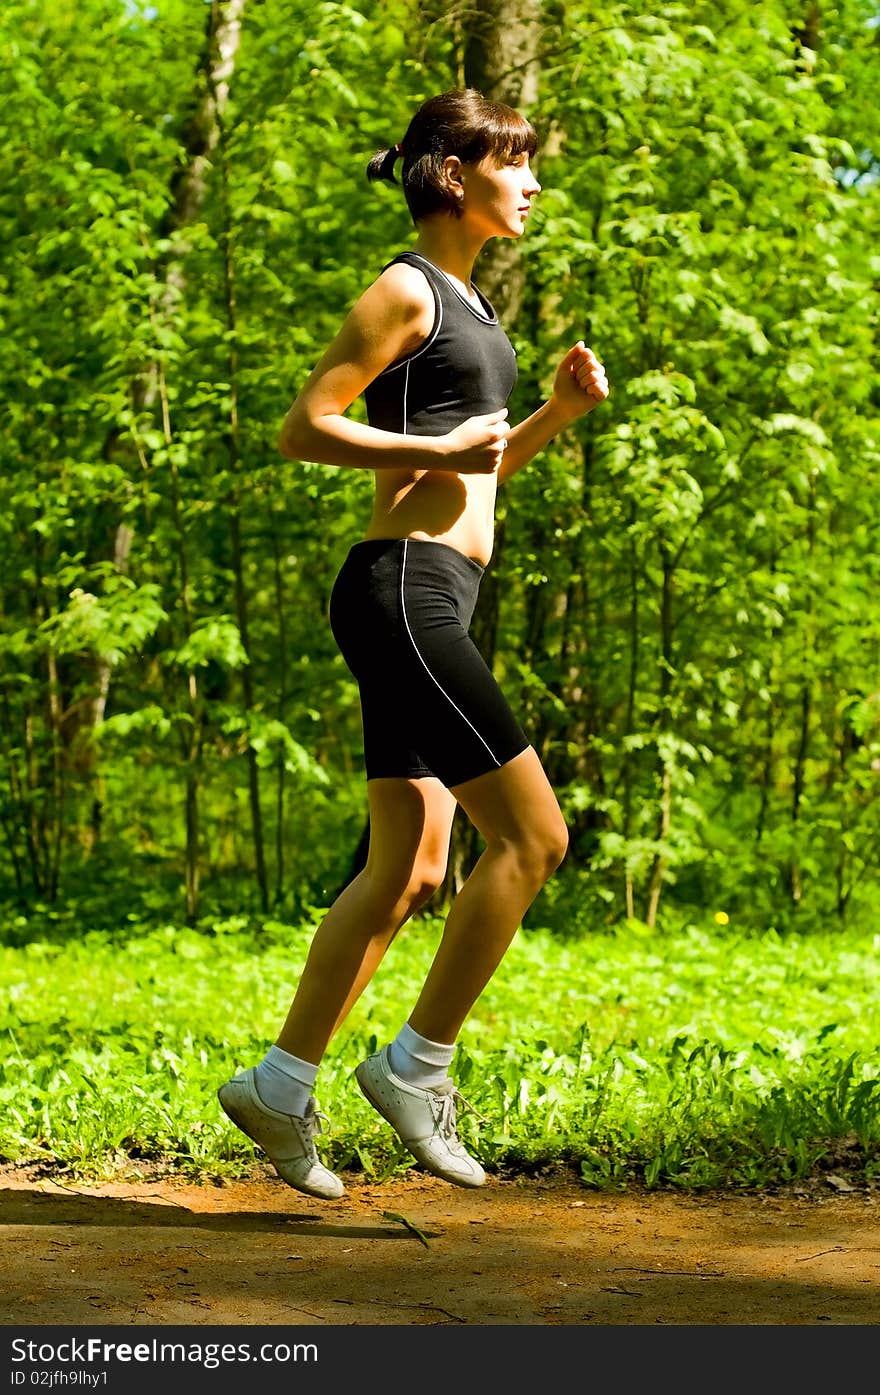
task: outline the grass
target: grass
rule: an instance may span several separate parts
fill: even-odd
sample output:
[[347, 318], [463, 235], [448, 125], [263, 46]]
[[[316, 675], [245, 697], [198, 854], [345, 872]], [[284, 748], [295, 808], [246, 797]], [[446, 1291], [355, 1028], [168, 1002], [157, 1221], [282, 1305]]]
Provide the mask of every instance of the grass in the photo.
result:
[[[694, 924], [663, 936], [633, 922], [616, 930], [564, 941], [543, 929], [523, 929], [463, 1029], [453, 1068], [457, 1084], [484, 1120], [460, 1111], [461, 1134], [489, 1169], [511, 1174], [564, 1166], [593, 1188], [756, 1189], [812, 1176], [828, 1168], [868, 1180], [880, 1172], [880, 1049], [874, 1029], [880, 936], [863, 931], [759, 936]], [[313, 927], [225, 920], [195, 929], [166, 926], [13, 943], [0, 950], [0, 1028], [6, 1047], [0, 1072], [0, 1157], [12, 1163], [36, 1162], [85, 1180], [134, 1175], [146, 1168], [208, 1180], [247, 1174], [255, 1151], [218, 1109], [215, 1088], [236, 1069], [258, 1060], [278, 1030], [306, 953]], [[424, 918], [404, 931], [334, 1042], [319, 1074], [318, 1099], [331, 1122], [320, 1146], [327, 1165], [379, 1180], [406, 1171], [411, 1159], [358, 1093], [352, 1074], [356, 1063], [395, 1032], [406, 1016], [440, 935], [440, 923]]]

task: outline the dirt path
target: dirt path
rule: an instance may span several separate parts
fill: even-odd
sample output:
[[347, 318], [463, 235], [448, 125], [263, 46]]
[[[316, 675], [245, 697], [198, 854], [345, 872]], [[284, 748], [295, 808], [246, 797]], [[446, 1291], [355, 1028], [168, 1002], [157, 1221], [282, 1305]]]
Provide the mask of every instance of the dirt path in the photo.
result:
[[628, 1325], [636, 1324], [791, 1325], [880, 1323], [880, 1192], [863, 1189], [834, 1193], [826, 1182], [789, 1195], [685, 1197], [668, 1193], [595, 1194], [569, 1179], [492, 1180], [480, 1191], [464, 1191], [419, 1174], [379, 1186], [353, 1182], [340, 1202], [314, 1201], [288, 1189], [269, 1171], [256, 1170], [251, 1180], [224, 1186], [182, 1184], [173, 1180], [65, 1186], [24, 1171], [0, 1171], [0, 1324], [19, 1327], [46, 1325]]

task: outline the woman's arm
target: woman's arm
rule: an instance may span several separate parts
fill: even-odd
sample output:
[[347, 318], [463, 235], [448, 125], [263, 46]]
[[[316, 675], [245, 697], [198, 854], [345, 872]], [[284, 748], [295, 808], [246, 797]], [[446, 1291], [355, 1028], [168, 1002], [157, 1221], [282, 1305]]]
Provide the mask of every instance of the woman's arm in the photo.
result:
[[498, 470], [498, 484], [503, 483], [525, 465], [559, 433], [579, 417], [591, 411], [608, 396], [609, 388], [604, 368], [591, 350], [580, 340], [566, 355], [558, 366], [550, 398], [530, 416], [510, 430], [501, 465]]
[[398, 263], [388, 268], [359, 298], [289, 409], [279, 432], [278, 449], [285, 458], [358, 468], [436, 469], [459, 472], [490, 473], [496, 470], [507, 434], [506, 410], [471, 419], [445, 436], [425, 437], [388, 432], [348, 419], [344, 414], [373, 379], [393, 362], [418, 347], [431, 331], [435, 305], [425, 277], [413, 267]]

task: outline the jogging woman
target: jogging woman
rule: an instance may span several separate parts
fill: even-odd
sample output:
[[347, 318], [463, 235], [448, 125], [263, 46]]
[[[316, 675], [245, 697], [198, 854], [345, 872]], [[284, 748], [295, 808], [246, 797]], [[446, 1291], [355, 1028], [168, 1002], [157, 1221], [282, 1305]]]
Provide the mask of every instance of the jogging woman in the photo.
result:
[[[609, 395], [604, 367], [581, 340], [558, 362], [549, 399], [515, 427], [508, 422], [507, 402], [516, 380], [516, 356], [490, 304], [470, 280], [476, 257], [491, 238], [521, 238], [540, 186], [529, 165], [538, 140], [530, 123], [516, 111], [467, 88], [434, 96], [416, 111], [400, 144], [376, 154], [366, 170], [370, 179], [389, 179], [401, 159], [403, 191], [418, 235], [411, 249], [395, 256], [361, 295], [285, 415], [278, 447], [286, 458], [375, 471], [375, 504], [364, 537], [352, 546], [336, 578], [328, 608], [332, 632], [360, 690], [370, 829], [366, 866], [340, 894], [316, 930], [287, 1019], [263, 1060], [219, 1088], [225, 1113], [264, 1150], [284, 1182], [315, 1197], [336, 1198], [344, 1186], [318, 1159], [314, 1141], [321, 1119], [311, 1092], [328, 1043], [369, 981], [399, 929], [430, 897], [445, 876], [454, 810], [460, 804], [486, 846], [452, 905], [434, 960], [406, 1021], [392, 1040], [356, 1068], [358, 1087], [426, 1170], [453, 1183], [472, 1188], [486, 1181], [482, 1167], [464, 1148], [456, 1132], [456, 1089], [448, 1074], [459, 1030], [508, 948], [528, 907], [565, 856], [568, 832], [542, 764], [468, 633], [484, 569], [492, 556], [495, 491], [568, 425]], [[368, 425], [345, 415], [363, 393]]]

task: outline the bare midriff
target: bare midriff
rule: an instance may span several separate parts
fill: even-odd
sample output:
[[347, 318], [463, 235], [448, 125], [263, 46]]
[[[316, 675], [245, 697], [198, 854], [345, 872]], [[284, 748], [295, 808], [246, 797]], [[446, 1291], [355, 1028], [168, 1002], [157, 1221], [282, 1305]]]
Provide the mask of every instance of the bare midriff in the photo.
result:
[[366, 540], [385, 538], [426, 540], [443, 543], [486, 566], [491, 558], [494, 533], [494, 512], [497, 481], [495, 474], [461, 474], [437, 470], [418, 471], [384, 469], [375, 472], [375, 495], [372, 516], [364, 535]]

